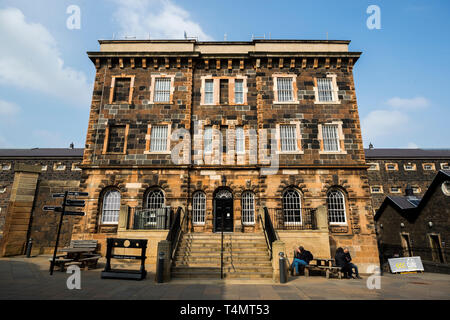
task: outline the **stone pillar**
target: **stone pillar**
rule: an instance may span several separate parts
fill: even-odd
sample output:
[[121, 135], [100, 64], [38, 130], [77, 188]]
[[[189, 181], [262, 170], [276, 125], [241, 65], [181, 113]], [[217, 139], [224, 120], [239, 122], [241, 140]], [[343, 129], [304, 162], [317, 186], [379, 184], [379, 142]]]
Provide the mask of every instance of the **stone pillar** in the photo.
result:
[[14, 180], [6, 214], [3, 237], [0, 243], [0, 256], [10, 256], [23, 254], [26, 246], [28, 232], [39, 175], [41, 171], [41, 165], [28, 165], [19, 163], [14, 166]]
[[[171, 249], [170, 251], [171, 246], [171, 242], [166, 240], [163, 240], [158, 242], [157, 252], [156, 263], [156, 271], [158, 267], [158, 259], [160, 252], [164, 252], [164, 264], [163, 279], [165, 282], [170, 280], [170, 276], [171, 256]], [[157, 281], [156, 274], [155, 272], [155, 281]]]
[[[283, 252], [285, 257], [286, 257], [286, 249], [285, 244], [283, 241], [277, 240], [272, 243], [272, 257], [273, 277], [273, 281], [276, 283], [280, 283], [279, 254], [281, 252]], [[287, 273], [288, 271], [286, 267], [286, 269], [286, 274], [289, 274]]]
[[328, 232], [329, 228], [328, 227], [328, 220], [327, 207], [322, 205], [323, 206], [319, 206], [316, 211], [316, 218], [318, 230]]
[[119, 216], [118, 231], [126, 231], [128, 228], [129, 210], [129, 206], [127, 205], [121, 205], [120, 208]]

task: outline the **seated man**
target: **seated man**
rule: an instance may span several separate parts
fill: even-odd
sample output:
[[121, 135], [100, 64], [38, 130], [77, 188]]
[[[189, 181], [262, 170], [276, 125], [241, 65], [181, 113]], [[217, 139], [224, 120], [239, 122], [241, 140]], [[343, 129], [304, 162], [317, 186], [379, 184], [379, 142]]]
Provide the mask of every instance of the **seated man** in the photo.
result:
[[301, 246], [296, 249], [296, 250], [293, 262], [291, 267], [292, 272], [293, 272], [295, 267], [295, 269], [297, 276], [300, 273], [299, 266], [305, 266], [309, 264], [309, 263], [313, 258], [312, 253], [311, 255], [310, 251], [306, 250]]
[[340, 246], [336, 251], [335, 258], [336, 266], [341, 268], [341, 272], [345, 273], [344, 274], [344, 278], [352, 278], [352, 268], [351, 268], [349, 263], [346, 258], [346, 256], [343, 249]]
[[348, 248], [344, 248], [344, 252], [345, 256], [346, 259], [349, 264], [350, 268], [355, 270], [355, 274], [356, 278], [361, 279], [362, 279], [359, 275], [358, 268], [355, 264], [351, 263], [352, 259], [350, 254]]

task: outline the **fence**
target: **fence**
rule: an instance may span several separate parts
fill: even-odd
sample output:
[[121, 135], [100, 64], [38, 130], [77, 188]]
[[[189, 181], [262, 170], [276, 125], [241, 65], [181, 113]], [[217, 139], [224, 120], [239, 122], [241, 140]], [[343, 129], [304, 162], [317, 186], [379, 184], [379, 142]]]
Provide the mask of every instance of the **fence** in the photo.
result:
[[134, 230], [167, 230], [170, 228], [173, 216], [172, 211], [170, 207], [163, 207], [165, 208], [153, 209], [139, 209], [137, 207], [134, 214], [133, 227]]
[[301, 208], [301, 209], [285, 211], [285, 210], [278, 208], [268, 208], [268, 213], [270, 216], [274, 229], [279, 230], [317, 230], [316, 209], [312, 208]]

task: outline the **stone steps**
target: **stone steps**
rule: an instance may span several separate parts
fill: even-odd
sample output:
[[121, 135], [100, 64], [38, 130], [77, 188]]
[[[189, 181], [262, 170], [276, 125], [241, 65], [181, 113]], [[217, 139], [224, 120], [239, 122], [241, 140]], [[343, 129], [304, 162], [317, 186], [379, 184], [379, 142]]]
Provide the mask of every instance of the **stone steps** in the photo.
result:
[[[262, 234], [224, 234], [223, 270], [225, 278], [252, 279], [267, 279], [272, 278], [272, 263], [270, 259], [264, 235]], [[184, 234], [178, 248], [171, 269], [172, 278], [220, 279], [221, 235], [217, 234], [195, 233]]]

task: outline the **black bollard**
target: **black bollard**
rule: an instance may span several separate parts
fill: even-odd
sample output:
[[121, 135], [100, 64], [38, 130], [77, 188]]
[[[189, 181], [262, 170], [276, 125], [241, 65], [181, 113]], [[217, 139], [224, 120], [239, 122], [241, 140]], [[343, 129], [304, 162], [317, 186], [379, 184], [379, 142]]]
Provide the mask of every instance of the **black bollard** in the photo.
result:
[[31, 257], [32, 242], [32, 238], [29, 238], [27, 245], [26, 253], [26, 257], [29, 258]]
[[157, 275], [157, 283], [163, 283], [164, 277], [164, 252], [160, 252], [158, 258]]
[[279, 254], [280, 258], [279, 259], [280, 279], [280, 283], [286, 283], [287, 281], [287, 277], [286, 273], [285, 262], [284, 254], [285, 253], [281, 252]]

